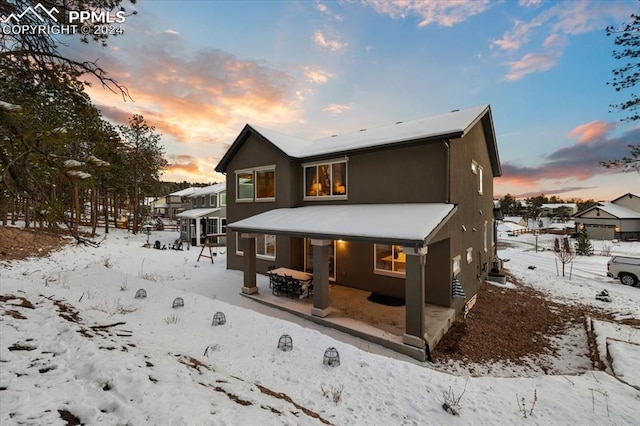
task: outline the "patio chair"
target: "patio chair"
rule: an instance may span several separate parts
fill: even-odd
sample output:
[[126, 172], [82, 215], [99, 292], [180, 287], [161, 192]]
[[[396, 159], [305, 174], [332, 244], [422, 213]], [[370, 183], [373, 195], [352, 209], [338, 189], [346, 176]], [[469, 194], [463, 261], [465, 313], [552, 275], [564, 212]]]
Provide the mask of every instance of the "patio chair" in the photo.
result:
[[300, 282], [301, 281], [292, 277], [288, 277], [287, 280], [287, 295], [292, 298], [295, 298], [300, 296], [302, 291], [302, 287]]
[[273, 275], [274, 279], [272, 290], [272, 294], [276, 296], [280, 296], [284, 294], [286, 295], [287, 293], [287, 280], [283, 277], [277, 275]]

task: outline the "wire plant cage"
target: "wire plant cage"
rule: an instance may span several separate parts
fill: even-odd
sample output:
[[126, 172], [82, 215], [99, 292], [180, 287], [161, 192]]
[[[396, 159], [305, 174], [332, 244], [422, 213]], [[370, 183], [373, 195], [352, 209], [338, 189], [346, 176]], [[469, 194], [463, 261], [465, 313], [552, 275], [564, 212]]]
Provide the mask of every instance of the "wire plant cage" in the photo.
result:
[[290, 351], [293, 349], [293, 345], [291, 336], [287, 334], [283, 334], [279, 339], [278, 344], [278, 349], [279, 349], [286, 352], [286, 351]]
[[179, 297], [178, 297], [173, 300], [172, 308], [184, 307], [184, 302], [183, 298]]
[[328, 366], [335, 367], [340, 365], [340, 357], [338, 352], [336, 348], [332, 347], [330, 347], [325, 350], [323, 360], [323, 364]]
[[220, 325], [224, 325], [226, 322], [226, 318], [224, 313], [222, 312], [217, 312], [213, 315], [212, 324], [212, 325], [216, 326]]
[[145, 298], [147, 297], [147, 293], [145, 289], [140, 289], [136, 291], [135, 297], [136, 299], [140, 299]]

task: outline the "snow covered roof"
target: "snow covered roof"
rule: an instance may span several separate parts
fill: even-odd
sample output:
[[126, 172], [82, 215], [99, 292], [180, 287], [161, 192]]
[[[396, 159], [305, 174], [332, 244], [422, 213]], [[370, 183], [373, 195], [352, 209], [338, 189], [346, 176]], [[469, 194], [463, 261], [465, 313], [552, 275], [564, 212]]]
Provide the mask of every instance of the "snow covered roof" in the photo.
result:
[[602, 202], [588, 208], [582, 211], [575, 215], [576, 217], [580, 217], [586, 213], [593, 210], [597, 208], [617, 218], [622, 219], [640, 219], [640, 213], [614, 203], [606, 202]]
[[191, 219], [195, 219], [207, 216], [220, 210], [220, 208], [198, 208], [184, 211], [177, 214], [178, 217], [182, 217]]
[[627, 193], [623, 195], [616, 198], [617, 199], [612, 200], [612, 203], [614, 203], [619, 200], [625, 197], [629, 197], [630, 198], [634, 197], [636, 198], [640, 198], [640, 193]]
[[237, 232], [273, 234], [323, 239], [346, 239], [350, 240], [416, 246], [427, 244], [436, 231], [444, 224], [455, 210], [455, 205], [440, 203], [417, 203], [413, 204], [379, 204], [327, 205], [275, 209], [229, 224], [228, 227]]
[[198, 188], [191, 194], [187, 196], [191, 197], [200, 196], [204, 195], [215, 194], [224, 191], [226, 188], [226, 183], [218, 183], [216, 184], [211, 185], [204, 187]]
[[198, 188], [190, 187], [168, 194], [170, 195], [168, 196], [186, 196], [192, 194]]
[[489, 129], [484, 129], [491, 134], [487, 139], [487, 143], [492, 156], [492, 163], [494, 170], [494, 175], [499, 176], [501, 172], [495, 141], [495, 137], [489, 104], [460, 110], [455, 110], [447, 113], [404, 122], [400, 121], [395, 124], [371, 128], [309, 141], [301, 139], [258, 126], [247, 124], [216, 167], [216, 171], [224, 172], [229, 161], [242, 144], [249, 133], [254, 132], [260, 135], [275, 146], [289, 157], [298, 159], [315, 157], [331, 154], [336, 154], [426, 139], [441, 138], [459, 138], [465, 135], [468, 130], [481, 119], [487, 117]]
[[545, 203], [540, 207], [544, 208], [555, 209], [561, 207], [567, 207], [572, 209], [576, 209], [577, 207], [577, 203]]

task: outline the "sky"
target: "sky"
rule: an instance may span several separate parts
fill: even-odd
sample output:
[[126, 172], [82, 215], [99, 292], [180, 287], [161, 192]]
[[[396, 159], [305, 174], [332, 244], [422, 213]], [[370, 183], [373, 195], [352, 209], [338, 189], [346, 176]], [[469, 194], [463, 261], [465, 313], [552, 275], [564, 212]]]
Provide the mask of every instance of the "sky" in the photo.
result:
[[617, 92], [607, 84], [622, 62], [613, 58], [614, 39], [606, 36], [605, 27], [628, 23], [630, 14], [640, 10], [640, 1], [555, 1], [533, 0], [505, 1], [388, 1], [384, 0], [338, 1], [141, 1], [127, 10], [138, 12], [123, 23], [123, 34], [111, 40], [106, 48], [72, 42], [67, 48], [82, 59], [95, 59], [118, 81], [127, 86], [133, 100], [126, 100], [94, 83], [88, 93], [106, 118], [118, 124], [139, 113], [161, 134], [170, 166], [162, 180], [209, 182], [225, 180], [213, 169], [247, 122], [310, 140], [365, 128], [390, 124], [484, 104], [491, 104], [503, 176], [493, 182], [496, 197], [508, 193], [521, 197], [543, 194], [569, 198], [609, 200], [627, 192], [640, 192], [639, 174], [614, 172], [599, 166], [599, 162], [629, 155], [628, 144], [640, 142], [640, 123], [622, 123], [623, 114], [610, 106], [629, 100], [630, 92]]
[[[198, 250], [156, 250], [142, 247], [147, 235], [112, 229], [96, 248], [71, 243], [51, 256], [1, 263], [0, 297], [0, 360], [0, 424], [77, 424], [61, 420], [62, 414], [78, 418], [78, 424], [269, 425], [367, 425], [486, 425], [637, 424], [640, 377], [640, 335], [638, 329], [612, 321], [590, 321], [602, 370], [593, 369], [585, 326], [576, 323], [551, 340], [553, 352], [517, 365], [505, 362], [470, 363], [442, 360], [427, 364], [240, 296], [243, 272], [227, 270], [223, 247], [213, 263], [197, 260]], [[498, 251], [510, 273], [527, 286], [543, 292], [560, 304], [580, 303], [612, 314], [615, 319], [640, 319], [640, 288], [625, 286], [605, 276], [607, 257], [599, 254], [607, 244], [613, 254], [640, 255], [640, 242], [593, 241], [597, 255], [577, 258], [572, 267], [572, 279], [557, 276], [553, 250], [533, 252], [533, 234], [509, 238], [509, 247]], [[330, 347], [339, 351], [340, 366], [323, 366], [323, 353]], [[178, 236], [177, 232], [153, 232], [150, 238], [167, 245]], [[455, 418], [441, 407], [446, 395], [459, 401]], [[279, 338], [286, 333], [292, 338], [293, 350], [285, 352], [277, 349]], [[502, 285], [492, 284], [487, 291], [512, 292], [515, 284], [508, 282]], [[267, 276], [257, 275], [260, 292], [269, 293]], [[226, 324], [213, 327], [212, 318], [218, 311], [225, 315]], [[539, 246], [552, 247], [553, 235], [539, 235]], [[597, 301], [594, 296], [606, 287], [612, 302]], [[147, 298], [135, 299], [138, 289], [145, 289]], [[182, 297], [183, 307], [172, 308], [174, 299]], [[351, 320], [348, 326], [359, 328], [359, 323]]]

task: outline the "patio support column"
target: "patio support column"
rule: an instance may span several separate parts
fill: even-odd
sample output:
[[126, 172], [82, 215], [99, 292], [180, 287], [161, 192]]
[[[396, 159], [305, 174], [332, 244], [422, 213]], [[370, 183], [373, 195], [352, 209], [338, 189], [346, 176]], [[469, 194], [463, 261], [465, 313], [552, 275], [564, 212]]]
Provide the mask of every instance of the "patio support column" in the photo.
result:
[[403, 337], [403, 342], [408, 345], [420, 348], [425, 348], [425, 270], [427, 247], [420, 248], [408, 247], [402, 247], [406, 257], [405, 299], [405, 314], [406, 318], [405, 333]]
[[198, 246], [200, 245], [201, 225], [201, 218], [196, 216], [195, 221], [195, 230], [196, 234], [195, 236], [196, 246]]
[[312, 315], [320, 317], [327, 317], [331, 312], [329, 297], [329, 248], [331, 244], [331, 240], [319, 240], [311, 239], [311, 245], [313, 248], [313, 301]]
[[258, 288], [256, 284], [256, 234], [248, 234], [242, 233], [241, 237], [243, 241], [243, 248], [244, 252], [243, 257], [243, 267], [244, 277], [243, 286], [241, 292], [245, 294], [253, 294], [258, 292]]

